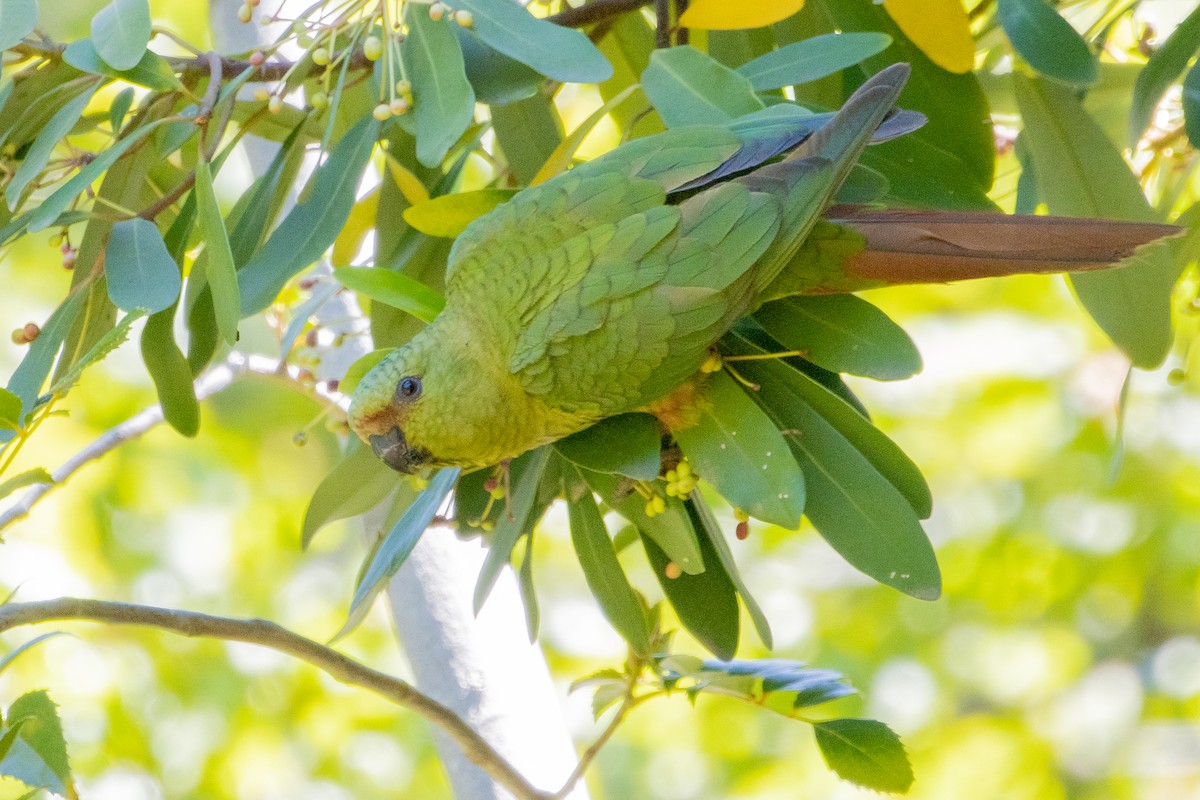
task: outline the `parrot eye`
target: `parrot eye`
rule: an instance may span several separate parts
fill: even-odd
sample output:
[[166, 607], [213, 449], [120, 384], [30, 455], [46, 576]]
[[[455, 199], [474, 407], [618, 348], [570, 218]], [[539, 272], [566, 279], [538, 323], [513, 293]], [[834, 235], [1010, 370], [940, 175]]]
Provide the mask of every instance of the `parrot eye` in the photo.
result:
[[414, 400], [420, 395], [422, 387], [420, 377], [410, 376], [402, 379], [398, 385], [396, 393], [397, 398], [407, 400]]

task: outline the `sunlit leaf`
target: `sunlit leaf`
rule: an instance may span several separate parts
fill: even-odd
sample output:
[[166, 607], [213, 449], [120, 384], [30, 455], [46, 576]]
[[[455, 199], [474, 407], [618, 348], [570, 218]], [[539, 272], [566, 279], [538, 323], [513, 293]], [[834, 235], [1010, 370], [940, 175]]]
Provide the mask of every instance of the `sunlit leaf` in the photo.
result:
[[560, 440], [554, 444], [560, 454], [573, 463], [592, 471], [622, 475], [651, 482], [658, 477], [661, 465], [661, 434], [658, 423], [650, 414], [630, 413], [607, 418], [584, 430]]
[[396, 486], [402, 478], [383, 464], [366, 445], [357, 445], [348, 455], [335, 465], [317, 487], [307, 507], [301, 529], [301, 545], [306, 548], [320, 529], [331, 522], [364, 513], [378, 505]]
[[679, 19], [680, 26], [714, 30], [735, 30], [767, 26], [785, 19], [799, 11], [804, 6], [804, 0], [758, 0], [752, 3], [737, 3], [726, 0], [693, 0]]
[[580, 124], [555, 147], [530, 181], [531, 186], [537, 185], [565, 171], [569, 168], [577, 150], [599, 122], [623, 103], [636, 88], [630, 87], [607, 101]]
[[1083, 38], [1054, 8], [1043, 0], [998, 0], [997, 16], [1014, 47], [1029, 64], [1045, 75], [1070, 84], [1083, 85], [1094, 83], [1099, 77], [1099, 62]]
[[33, 32], [37, 24], [38, 9], [36, 0], [0, 0], [0, 50], [6, 50], [18, 44], [24, 37]]
[[836, 719], [813, 723], [817, 742], [828, 766], [843, 779], [875, 791], [897, 793], [907, 792], [914, 780], [913, 771], [906, 752], [898, 736], [885, 723], [867, 719]]
[[0, 428], [12, 430], [18, 429], [21, 425], [22, 411], [22, 403], [20, 398], [6, 389], [0, 389]]
[[825, 34], [790, 44], [761, 56], [737, 68], [737, 72], [749, 79], [756, 91], [767, 91], [787, 86], [810, 82], [836, 73], [884, 50], [891, 44], [891, 37], [877, 32], [852, 32], [841, 34]]
[[56, 147], [77, 123], [95, 92], [94, 87], [85, 91], [65, 104], [54, 115], [40, 131], [5, 189], [5, 196], [10, 210], [16, 210], [20, 202], [22, 194], [31, 181], [44, 170]]
[[697, 535], [684, 503], [676, 497], [664, 497], [665, 509], [651, 517], [646, 514], [646, 500], [636, 489], [632, 480], [612, 474], [582, 470], [582, 474], [592, 490], [599, 494], [603, 502], [638, 528], [642, 534], [652, 540], [670, 561], [678, 565], [687, 574], [698, 574], [704, 571], [705, 565]]
[[1185, 117], [1185, 130], [1193, 147], [1200, 147], [1200, 61], [1188, 71], [1182, 87], [1182, 105]]
[[13, 702], [5, 714], [5, 723], [11, 725], [26, 719], [19, 734], [0, 763], [0, 775], [16, 778], [27, 786], [45, 789], [61, 795], [74, 791], [68, 761], [66, 744], [57, 707], [44, 689], [23, 695]]
[[402, 273], [382, 268], [342, 267], [334, 270], [334, 278], [347, 287], [368, 297], [404, 311], [426, 322], [432, 322], [445, 306], [445, 301], [441, 294], [428, 286]]
[[966, 12], [960, 0], [883, 0], [883, 7], [904, 33], [911, 40], [934, 62], [944, 69], [954, 73], [966, 73], [974, 67], [974, 41], [972, 37]]
[[516, 191], [505, 189], [484, 189], [444, 195], [410, 207], [403, 212], [404, 220], [411, 226], [428, 235], [450, 238], [458, 236], [471, 222], [512, 198]]
[[145, 53], [151, 34], [152, 24], [148, 0], [113, 0], [94, 16], [91, 22], [91, 38], [101, 58], [117, 70], [129, 70], [137, 65]]
[[146, 49], [132, 68], [123, 70], [115, 68], [101, 58], [91, 39], [81, 39], [68, 45], [62, 55], [63, 61], [84, 72], [113, 77], [158, 91], [172, 91], [183, 87], [167, 60]]
[[[448, 24], [430, 19], [428, 14], [416, 13], [408, 16], [409, 31], [402, 52], [412, 86], [417, 145], [417, 157], [421, 164], [432, 167], [439, 164], [473, 120], [475, 96], [466, 76], [462, 52], [457, 38], [450, 30]], [[514, 5], [514, 10], [523, 14], [527, 13]]]
[[642, 77], [643, 90], [668, 127], [707, 123], [718, 124], [764, 108], [748, 79], [690, 46], [680, 46], [651, 53], [650, 63]]
[[335, 240], [332, 253], [332, 261], [336, 264], [347, 264], [352, 262], [359, 253], [368, 234], [373, 232], [375, 220], [377, 215], [379, 194], [376, 189], [355, 203], [345, 225]]
[[201, 158], [196, 167], [195, 193], [197, 200], [199, 227], [205, 242], [205, 276], [211, 290], [217, 328], [222, 338], [231, 345], [236, 344], [238, 337], [237, 327], [241, 316], [241, 297], [239, 287], [239, 277], [233, 258], [228, 236], [213, 187], [209, 163]]

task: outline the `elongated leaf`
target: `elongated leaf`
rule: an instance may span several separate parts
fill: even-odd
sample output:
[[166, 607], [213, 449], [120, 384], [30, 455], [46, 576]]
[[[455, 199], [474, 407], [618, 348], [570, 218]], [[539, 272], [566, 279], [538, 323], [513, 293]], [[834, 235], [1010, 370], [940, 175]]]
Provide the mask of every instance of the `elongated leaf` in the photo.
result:
[[19, 397], [6, 389], [0, 389], [0, 429], [15, 430], [21, 426], [22, 410], [22, 402]]
[[397, 485], [401, 478], [381, 463], [367, 446], [357, 445], [348, 455], [335, 465], [318, 486], [306, 510], [301, 530], [301, 545], [306, 548], [320, 529], [331, 522], [364, 513], [378, 505]]
[[555, 449], [572, 463], [592, 471], [621, 475], [645, 481], [653, 481], [658, 477], [661, 466], [661, 434], [658, 423], [650, 414], [631, 413], [616, 416], [603, 420], [584, 430], [555, 442]]
[[112, 131], [114, 135], [119, 134], [123, 126], [124, 120], [129, 111], [135, 98], [135, 91], [131, 86], [123, 90], [115, 97], [109, 110], [109, 119]]
[[524, 99], [491, 109], [492, 129], [509, 169], [521, 184], [532, 185], [535, 177], [564, 141], [565, 134], [562, 120], [552, 97], [542, 91]]
[[644, 656], [650, 656], [649, 630], [642, 604], [630, 584], [618, 560], [610, 537], [591, 491], [577, 471], [571, 468], [565, 489], [568, 507], [571, 538], [586, 580], [607, 619], [629, 644], [634, 651]]
[[471, 12], [473, 16], [472, 28], [484, 42], [496, 50], [555, 80], [579, 83], [599, 83], [612, 75], [612, 68], [584, 33], [536, 18], [517, 3], [482, 0], [446, 0], [446, 6]]
[[241, 315], [248, 316], [264, 309], [272, 302], [289, 279], [317, 260], [334, 241], [348, 217], [355, 201], [355, 194], [375, 143], [379, 128], [379, 122], [369, 118], [360, 122], [335, 145], [329, 157], [314, 175], [308, 201], [294, 207], [271, 235], [264, 245], [239, 272], [238, 279], [242, 294]]
[[[1190, 59], [1200, 48], [1200, 6], [1197, 6], [1152, 55], [1146, 65], [1138, 73], [1129, 113], [1129, 138], [1131, 143], [1135, 143], [1145, 131], [1151, 120], [1154, 110], [1172, 83], [1184, 72]], [[1195, 146], [1198, 137], [1190, 136]]]
[[1185, 130], [1193, 147], [1200, 147], [1200, 61], [1188, 71], [1182, 87], [1182, 104], [1185, 117]]
[[883, 5], [887, 12], [909, 39], [920, 48], [923, 53], [939, 66], [952, 73], [966, 73], [974, 67], [974, 43], [970, 30], [967, 14], [960, 0], [884, 0]]
[[0, 50], [6, 50], [16, 45], [26, 36], [32, 33], [37, 23], [38, 10], [36, 0], [0, 0]]
[[701, 494], [694, 492], [689, 501], [694, 511], [694, 520], [698, 523], [697, 534], [706, 536], [722, 566], [732, 582], [750, 617], [757, 633], [764, 646], [768, 649], [773, 649], [773, 637], [767, 617], [754, 598], [739, 571], [731, 549], [713, 514]]
[[649, 65], [641, 77], [643, 90], [668, 127], [674, 127], [692, 124], [719, 124], [765, 107], [747, 78], [688, 45], [656, 51], [651, 54]]
[[91, 37], [101, 58], [117, 70], [128, 70], [135, 67], [145, 53], [151, 34], [152, 25], [148, 0], [113, 0], [93, 17], [91, 24]]
[[238, 336], [237, 326], [241, 316], [242, 303], [240, 299], [239, 276], [235, 266], [228, 236], [213, 187], [209, 163], [201, 159], [196, 166], [195, 194], [197, 199], [198, 218], [200, 230], [206, 245], [205, 277], [211, 290], [216, 326], [222, 338], [231, 345], [236, 344]]
[[348, 614], [348, 621], [334, 638], [341, 638], [356, 626], [365, 614], [371, 601], [383, 587], [386, 581], [396, 573], [413, 550], [453, 487], [460, 473], [459, 468], [444, 468], [439, 471], [388, 533], [376, 551], [358, 583]]
[[637, 527], [642, 534], [650, 538], [672, 563], [676, 563], [686, 574], [700, 574], [705, 570], [705, 564], [698, 538], [684, 503], [676, 497], [664, 497], [665, 510], [651, 517], [645, 513], [646, 501], [636, 490], [632, 481], [613, 474], [581, 470], [585, 480], [607, 505]]
[[480, 572], [474, 594], [474, 611], [478, 614], [495, 584], [503, 567], [510, 563], [512, 551], [520, 537], [524, 532], [537, 498], [538, 490], [553, 450], [547, 446], [526, 454], [513, 461], [509, 467], [512, 478], [511, 494], [492, 534], [487, 556]]
[[23, 411], [26, 415], [33, 409], [43, 385], [53, 366], [55, 358], [68, 332], [80, 313], [87, 295], [85, 290], [79, 289], [70, 294], [54, 312], [42, 327], [41, 333], [29, 347], [27, 352], [8, 382], [7, 389], [21, 399]]
[[758, 0], [752, 3], [737, 3], [726, 0], [693, 0], [679, 19], [680, 26], [714, 30], [737, 30], [767, 26], [779, 22], [796, 13], [804, 6], [804, 0]]
[[[1157, 221], [1136, 179], [1121, 155], [1069, 89], [1042, 80], [1013, 73], [1014, 89], [1025, 125], [1024, 134], [1037, 173], [1054, 179], [1039, 181], [1039, 193], [1052, 213], [1070, 216], [1107, 217], [1148, 222]], [[1144, 247], [1125, 267], [1070, 276], [1076, 293], [1093, 318], [1138, 367], [1153, 368], [1163, 361], [1172, 343], [1170, 294], [1181, 269], [1162, 242]]]
[[94, 86], [71, 100], [59, 109], [37, 136], [5, 190], [5, 194], [9, 209], [15, 211], [19, 204], [22, 194], [31, 181], [39, 175], [46, 166], [56, 147], [77, 123], [95, 92]]
[[858, 785], [880, 792], [905, 793], [912, 785], [914, 776], [907, 754], [898, 736], [885, 723], [867, 719], [835, 719], [813, 724], [817, 743], [829, 767], [842, 778]]
[[15, 491], [36, 484], [51, 484], [55, 483], [52, 476], [43, 468], [39, 467], [21, 473], [5, 480], [0, 485], [0, 498], [6, 497]]
[[404, 211], [403, 217], [408, 224], [427, 235], [450, 238], [457, 237], [472, 221], [512, 198], [517, 190], [501, 189], [484, 189], [440, 196], [410, 207]]
[[792, 454], [787, 441], [768, 417], [727, 373], [721, 372], [711, 377], [705, 391], [709, 401], [698, 424], [676, 432], [675, 436], [696, 473], [713, 485], [730, 503], [755, 517], [791, 530], [799, 527], [805, 504], [805, 488], [804, 475]]
[[997, 16], [1013, 46], [1028, 63], [1044, 75], [1074, 85], [1087, 85], [1095, 82], [1099, 76], [1098, 60], [1082, 37], [1053, 7], [1042, 0], [998, 0]]
[[151, 316], [144, 327], [141, 338], [141, 353], [148, 372], [154, 382], [165, 421], [181, 434], [192, 438], [199, 432], [200, 410], [193, 383], [193, 376], [186, 358], [174, 339], [175, 305]]
[[128, 311], [141, 307], [152, 313], [161, 311], [173, 305], [179, 297], [182, 281], [180, 269], [167, 250], [157, 226], [152, 222], [138, 217], [113, 224], [105, 254], [105, 268], [109, 297], [118, 308]]
[[761, 56], [737, 68], [737, 72], [746, 77], [756, 91], [768, 91], [787, 86], [811, 82], [836, 73], [881, 52], [891, 44], [892, 38], [879, 32], [854, 32], [841, 34], [824, 34], [790, 44]]
[[767, 304], [755, 314], [755, 320], [788, 350], [803, 351], [803, 357], [827, 370], [883, 380], [903, 380], [919, 372], [922, 367], [921, 357], [910, 337], [884, 313], [868, 302], [851, 294], [787, 298]]
[[342, 267], [334, 270], [334, 278], [351, 289], [375, 300], [409, 313], [425, 322], [432, 322], [445, 306], [445, 301], [440, 293], [426, 285], [402, 273], [382, 268]]
[[569, 168], [578, 149], [599, 122], [623, 103], [637, 87], [629, 87], [607, 101], [574, 129], [569, 136], [565, 137], [546, 158], [544, 162], [530, 181], [530, 185], [537, 185], [565, 171]]
[[419, 162], [428, 167], [438, 166], [449, 150], [473, 121], [475, 96], [466, 75], [462, 51], [457, 38], [450, 30], [448, 24], [430, 19], [428, 14], [417, 13], [409, 15], [409, 33], [402, 51], [412, 85], [418, 156]]
[[0, 774], [15, 778], [28, 786], [45, 789], [63, 795], [67, 794], [71, 781], [65, 741], [57, 708], [46, 691], [40, 690], [21, 695], [7, 710], [5, 723], [12, 724], [19, 720], [28, 720], [0, 764]]
[[173, 91], [183, 87], [167, 60], [146, 49], [132, 68], [123, 70], [113, 67], [101, 58], [92, 40], [82, 39], [68, 45], [62, 55], [64, 61], [81, 71], [115, 78], [143, 86], [158, 91]]

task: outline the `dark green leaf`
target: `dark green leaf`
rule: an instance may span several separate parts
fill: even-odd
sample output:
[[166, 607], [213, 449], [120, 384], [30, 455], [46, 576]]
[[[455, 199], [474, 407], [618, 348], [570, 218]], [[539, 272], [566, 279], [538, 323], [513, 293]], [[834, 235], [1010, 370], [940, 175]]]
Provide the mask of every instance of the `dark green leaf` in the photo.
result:
[[[1082, 107], [1072, 91], [1059, 85], [1013, 73], [1014, 87], [1024, 123], [1024, 134], [1037, 174], [1054, 178], [1039, 182], [1039, 192], [1051, 213], [1071, 216], [1106, 217], [1136, 221], [1157, 221], [1138, 182], [1117, 149]], [[1170, 294], [1180, 271], [1165, 243], [1158, 242], [1141, 249], [1126, 266], [1071, 276], [1071, 281], [1081, 302], [1119, 348], [1140, 368], [1153, 368], [1163, 361], [1172, 343]]]
[[636, 491], [632, 480], [612, 474], [582, 470], [582, 474], [594, 492], [600, 495], [604, 503], [636, 526], [642, 534], [650, 538], [669, 558], [688, 574], [698, 574], [704, 571], [705, 565], [697, 535], [684, 503], [676, 497], [665, 497], [665, 510], [651, 517], [646, 514], [646, 499]]
[[875, 791], [905, 794], [911, 786], [914, 778], [907, 754], [898, 736], [884, 723], [867, 719], [836, 719], [813, 724], [817, 743], [829, 767], [843, 779]]
[[193, 383], [193, 376], [186, 358], [175, 341], [174, 334], [174, 321], [176, 306], [172, 306], [151, 316], [143, 329], [140, 343], [143, 360], [154, 383], [165, 420], [182, 435], [192, 437], [198, 433], [200, 422], [200, 410]]
[[235, 345], [238, 337], [237, 327], [241, 316], [242, 303], [240, 299], [239, 280], [225, 226], [213, 187], [209, 163], [201, 158], [197, 164], [195, 186], [199, 227], [205, 243], [205, 278], [210, 289], [217, 328], [222, 338], [231, 345]]
[[[1170, 86], [1186, 68], [1189, 60], [1200, 48], [1200, 7], [1198, 5], [1153, 54], [1145, 66], [1139, 72], [1134, 90], [1129, 113], [1129, 136], [1131, 142], [1136, 142], [1150, 123], [1154, 110]], [[1195, 147], [1198, 138], [1190, 135]], [[1185, 97], [1185, 116], [1187, 102]]]
[[478, 102], [494, 106], [493, 115], [498, 108], [530, 97], [537, 93], [545, 80], [543, 76], [521, 62], [508, 57], [480, 41], [476, 35], [460, 26], [453, 26], [463, 53], [466, 75], [474, 91]]
[[790, 350], [802, 351], [804, 358], [828, 370], [882, 380], [903, 380], [919, 372], [922, 367], [921, 357], [910, 337], [884, 313], [868, 302], [852, 295], [790, 297], [767, 304], [753, 316], [773, 338]]
[[1094, 83], [1099, 78], [1098, 61], [1081, 35], [1048, 4], [1042, 0], [998, 0], [997, 16], [1014, 48], [1034, 68], [1045, 75], [1063, 82], [1080, 86]]
[[150, 312], [158, 312], [174, 305], [179, 296], [182, 285], [180, 269], [167, 250], [157, 226], [152, 222], [139, 218], [120, 221], [113, 225], [105, 253], [105, 267], [109, 297], [118, 308], [127, 311], [142, 308]]
[[71, 130], [79, 120], [95, 92], [93, 86], [68, 102], [57, 111], [37, 136], [5, 190], [5, 195], [9, 209], [15, 211], [20, 202], [21, 196], [28, 184], [44, 170], [55, 148]]
[[642, 542], [654, 573], [684, 627], [704, 646], [720, 658], [731, 659], [736, 653], [740, 631], [740, 623], [736, 589], [706, 535], [699, 537], [702, 556], [707, 568], [702, 573], [695, 575], [684, 572], [675, 578], [667, 577], [668, 557], [643, 530]]
[[661, 466], [661, 434], [658, 423], [650, 414], [630, 413], [605, 419], [586, 429], [556, 442], [554, 447], [569, 461], [588, 470], [621, 475], [645, 481], [653, 481], [658, 477]]
[[410, 554], [445, 500], [452, 490], [461, 470], [457, 468], [442, 468], [431, 480], [429, 484], [409, 507], [388, 533], [373, 555], [370, 563], [358, 583], [348, 614], [348, 621], [334, 638], [340, 638], [351, 631], [361, 620], [369, 607], [370, 602], [383, 587], [384, 583], [396, 573]]
[[1185, 129], [1193, 147], [1200, 147], [1200, 60], [1188, 72], [1182, 86], [1182, 105], [1185, 117]]
[[395, 488], [402, 478], [383, 464], [367, 446], [356, 445], [354, 449], [330, 471], [317, 487], [307, 507], [302, 525], [302, 547], [306, 548], [319, 530], [330, 522], [364, 513], [375, 507]]
[[71, 784], [71, 779], [64, 736], [57, 709], [45, 690], [23, 694], [9, 708], [5, 716], [5, 723], [10, 726], [24, 719], [20, 733], [0, 764], [0, 774], [14, 778], [30, 786], [66, 795]]
[[552, 98], [541, 92], [523, 100], [491, 109], [493, 129], [498, 143], [510, 168], [521, 183], [528, 185], [554, 153], [564, 139], [563, 124]]
[[0, 0], [0, 50], [6, 50], [18, 44], [24, 37], [33, 32], [37, 24], [38, 10], [36, 0]]
[[334, 270], [334, 278], [347, 287], [374, 300], [402, 310], [425, 322], [432, 322], [445, 306], [445, 301], [440, 293], [426, 285], [404, 274], [383, 268], [342, 267]]
[[36, 484], [51, 484], [55, 483], [52, 476], [43, 468], [38, 467], [21, 473], [0, 483], [0, 498], [6, 497], [19, 489]]
[[151, 34], [152, 25], [148, 0], [113, 0], [94, 16], [91, 22], [91, 38], [101, 58], [117, 70], [128, 70], [137, 66], [145, 53]]
[[14, 430], [20, 428], [23, 414], [22, 402], [19, 397], [6, 389], [0, 389], [0, 429]]
[[766, 649], [773, 649], [773, 637], [768, 620], [741, 576], [732, 552], [709, 507], [700, 493], [693, 493], [689, 501], [695, 513], [694, 518], [698, 524], [697, 534], [706, 536], [721, 564], [733, 583], [747, 610], [757, 633]]
[[490, 593], [503, 567], [510, 563], [512, 551], [521, 535], [525, 532], [527, 522], [537, 499], [538, 489], [553, 450], [548, 445], [525, 454], [512, 462], [509, 467], [511, 479], [511, 493], [491, 535], [488, 552], [478, 578], [473, 599], [474, 609], [477, 615]]
[[[409, 33], [401, 50], [412, 85], [418, 160], [428, 167], [436, 167], [473, 121], [475, 96], [466, 74], [462, 51], [457, 38], [450, 30], [449, 23], [431, 20], [428, 14], [409, 14]], [[514, 6], [514, 11], [523, 14], [528, 13]]]
[[676, 432], [675, 436], [696, 473], [713, 485], [730, 503], [756, 518], [792, 530], [799, 527], [805, 504], [805, 488], [804, 475], [791, 452], [787, 441], [770, 419], [725, 371], [711, 376], [706, 389], [707, 404], [698, 424]]
[[764, 108], [748, 79], [690, 46], [680, 46], [652, 52], [648, 66], [642, 76], [642, 86], [647, 96], [668, 127], [696, 124], [718, 124]]
[[112, 131], [114, 135], [119, 134], [123, 125], [126, 116], [130, 108], [135, 97], [135, 91], [132, 87], [128, 87], [119, 93], [114, 99], [109, 110], [109, 119]]
[[883, 175], [889, 182], [889, 196], [902, 204], [956, 210], [996, 210], [997, 207], [987, 195], [988, 188], [974, 178], [969, 167], [955, 151], [935, 144], [919, 132], [866, 149], [861, 158], [862, 163]]
[[756, 91], [766, 91], [817, 80], [837, 72], [881, 52], [891, 44], [891, 37], [877, 32], [852, 33], [820, 35], [779, 48], [742, 65], [736, 70], [748, 79]]
[[379, 122], [369, 118], [360, 122], [335, 145], [328, 158], [314, 175], [308, 200], [292, 209], [261, 248], [238, 274], [242, 295], [241, 315], [254, 314], [270, 305], [289, 279], [317, 260], [334, 241], [348, 218], [355, 201], [355, 194], [375, 143], [379, 128]]
[[587, 583], [608, 620], [636, 652], [643, 656], [650, 656], [649, 630], [642, 604], [631, 586], [618, 560], [611, 540], [590, 488], [584, 482], [577, 470], [571, 468], [568, 472], [565, 488], [568, 507], [571, 538]]
[[183, 87], [170, 65], [165, 59], [149, 50], [145, 50], [138, 61], [132, 68], [125, 70], [117, 69], [102, 60], [91, 39], [83, 39], [70, 43], [62, 54], [63, 60], [80, 71], [111, 77], [150, 88], [156, 91], [174, 91]]
[[583, 32], [557, 25], [534, 17], [517, 3], [482, 0], [446, 0], [446, 5], [471, 12], [473, 16], [473, 29], [486, 44], [549, 77], [562, 82], [597, 83], [612, 76], [612, 67]]

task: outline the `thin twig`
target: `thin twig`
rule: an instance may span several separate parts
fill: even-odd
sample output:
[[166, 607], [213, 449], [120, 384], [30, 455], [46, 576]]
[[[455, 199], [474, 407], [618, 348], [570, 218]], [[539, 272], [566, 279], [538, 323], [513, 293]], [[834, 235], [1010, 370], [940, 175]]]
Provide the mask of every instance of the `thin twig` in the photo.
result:
[[368, 667], [333, 649], [292, 632], [269, 620], [228, 618], [187, 611], [126, 603], [72, 598], [60, 598], [46, 601], [0, 605], [0, 633], [21, 626], [55, 621], [78, 620], [123, 625], [152, 627], [189, 637], [243, 642], [258, 645], [292, 656], [320, 669], [341, 683], [366, 689], [391, 702], [414, 712], [442, 729], [462, 747], [468, 758], [521, 800], [549, 800], [555, 796], [533, 786], [479, 734], [452, 711], [404, 681]]
[[632, 686], [611, 720], [594, 742], [582, 753], [576, 767], [560, 789], [552, 795], [555, 800], [561, 800], [570, 794], [605, 745], [624, 721], [628, 714], [650, 695], [639, 697], [632, 695]]
[[660, 49], [670, 48], [671, 44], [671, 0], [655, 0], [656, 36], [655, 48]]
[[576, 28], [607, 21], [623, 14], [631, 12], [650, 4], [654, 0], [597, 0], [575, 8], [567, 8], [546, 18], [549, 21], [564, 27], [572, 27]]

